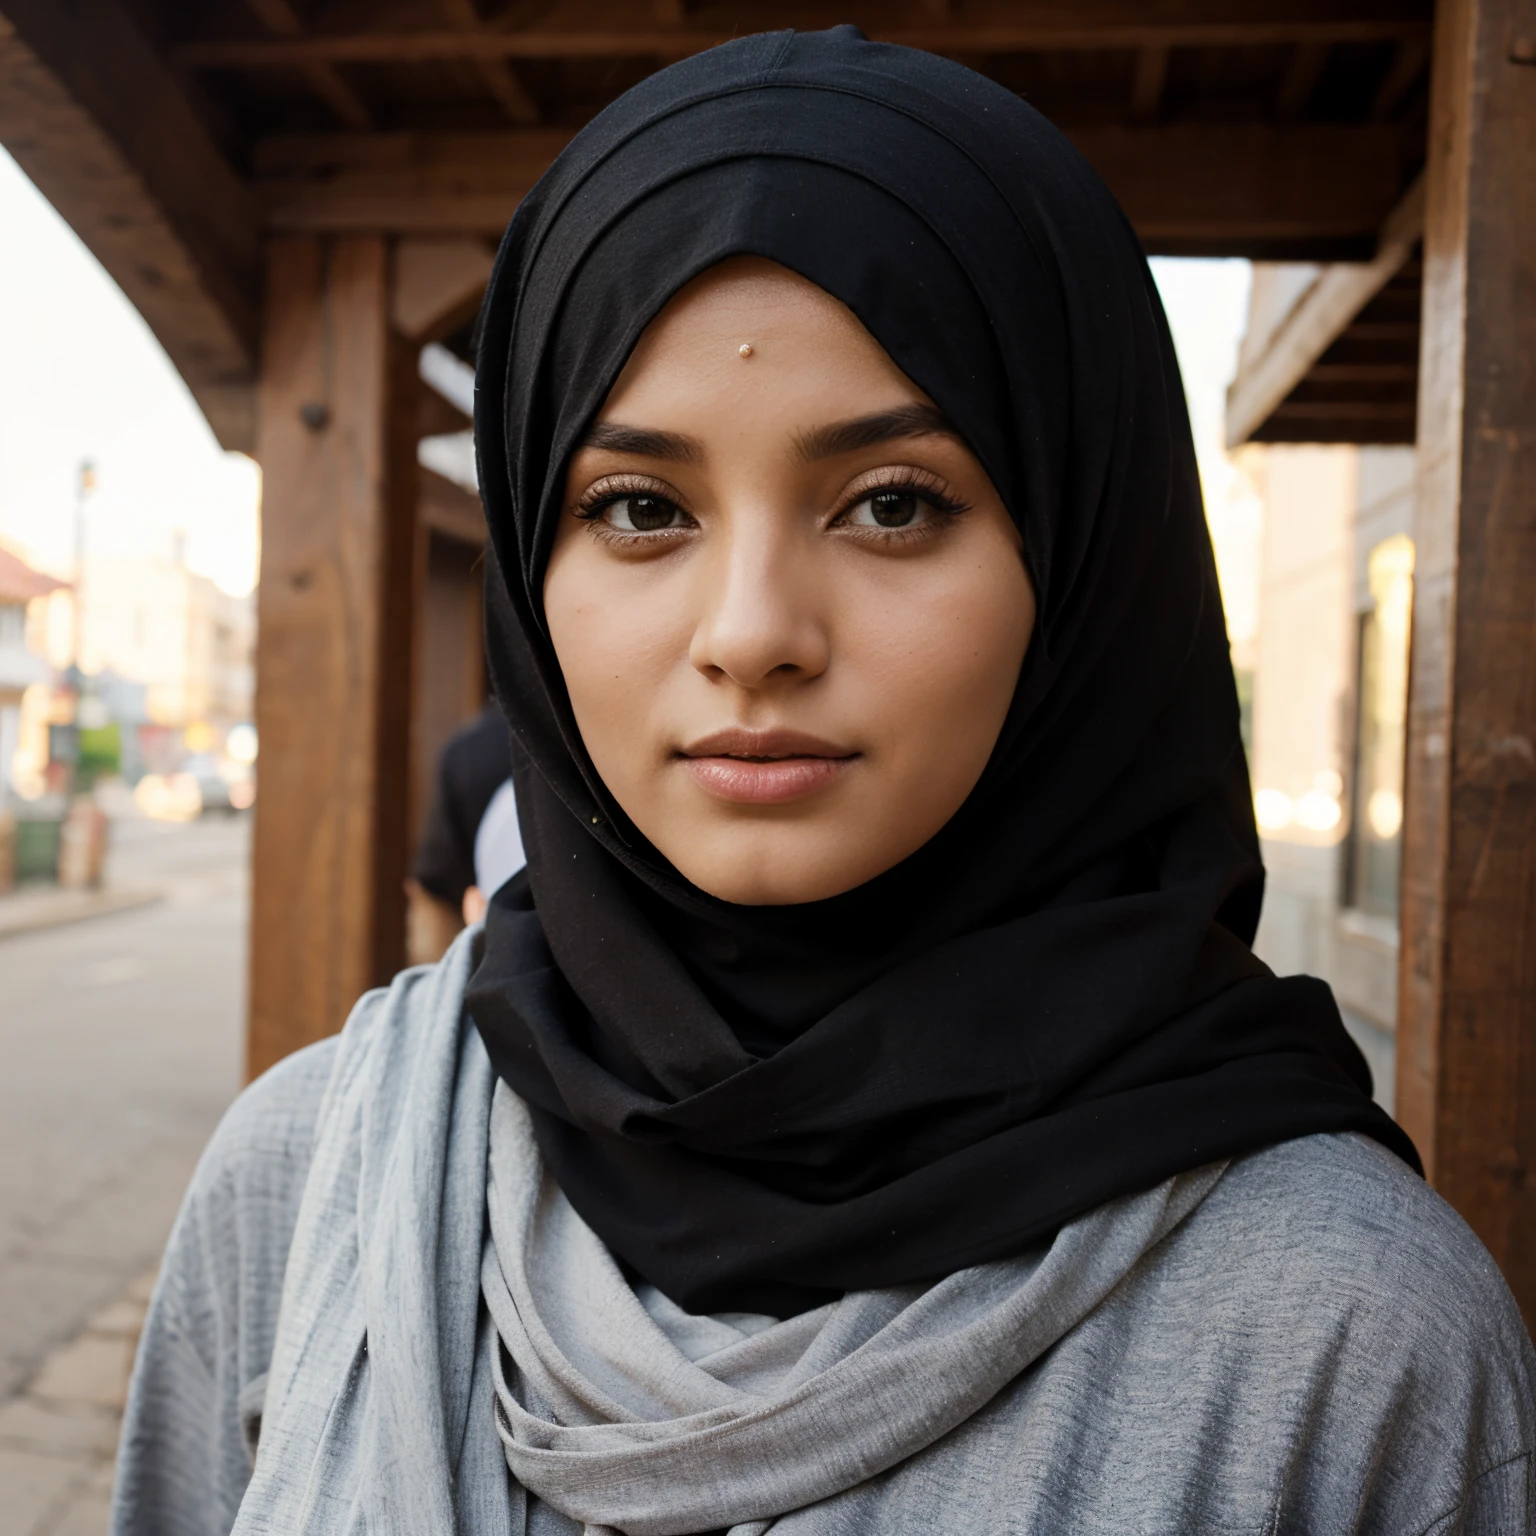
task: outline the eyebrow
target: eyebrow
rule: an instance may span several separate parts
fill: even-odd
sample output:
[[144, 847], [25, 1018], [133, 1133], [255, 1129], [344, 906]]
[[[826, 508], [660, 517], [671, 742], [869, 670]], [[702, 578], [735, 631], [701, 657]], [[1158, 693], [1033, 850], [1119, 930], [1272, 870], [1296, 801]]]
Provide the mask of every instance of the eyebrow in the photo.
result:
[[[941, 411], [928, 403], [916, 402], [893, 409], [826, 425], [797, 434], [794, 445], [797, 456], [806, 464], [902, 438], [933, 435], [960, 436]], [[706, 456], [703, 442], [686, 434], [599, 421], [590, 427], [578, 447], [612, 451], [679, 463], [702, 464]]]
[[681, 463], [701, 464], [705, 457], [704, 445], [697, 439], [681, 433], [627, 426], [619, 423], [593, 423], [578, 447], [600, 449]]
[[798, 456], [806, 463], [870, 447], [899, 438], [938, 435], [958, 438], [958, 434], [943, 413], [931, 404], [915, 402], [898, 408], [812, 429], [797, 435], [795, 446]]

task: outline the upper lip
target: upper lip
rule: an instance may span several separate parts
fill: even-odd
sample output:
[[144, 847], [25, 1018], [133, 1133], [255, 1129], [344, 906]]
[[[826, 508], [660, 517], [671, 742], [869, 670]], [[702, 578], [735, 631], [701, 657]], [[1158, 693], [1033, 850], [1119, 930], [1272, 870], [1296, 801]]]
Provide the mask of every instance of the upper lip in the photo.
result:
[[692, 758], [719, 757], [771, 760], [806, 757], [840, 759], [857, 755], [846, 749], [806, 732], [785, 728], [755, 730], [739, 727], [729, 727], [696, 739], [680, 749], [683, 756]]

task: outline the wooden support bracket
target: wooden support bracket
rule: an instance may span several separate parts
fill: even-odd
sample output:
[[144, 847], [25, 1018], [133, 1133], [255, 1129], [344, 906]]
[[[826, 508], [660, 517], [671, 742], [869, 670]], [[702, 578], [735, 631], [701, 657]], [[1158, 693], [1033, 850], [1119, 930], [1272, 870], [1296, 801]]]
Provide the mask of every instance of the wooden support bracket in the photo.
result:
[[1236, 448], [1266, 422], [1345, 328], [1405, 265], [1422, 235], [1424, 215], [1424, 181], [1419, 177], [1383, 225], [1375, 260], [1362, 263], [1339, 263], [1328, 266], [1290, 312], [1253, 366], [1240, 372], [1229, 388], [1226, 421], [1227, 447]]

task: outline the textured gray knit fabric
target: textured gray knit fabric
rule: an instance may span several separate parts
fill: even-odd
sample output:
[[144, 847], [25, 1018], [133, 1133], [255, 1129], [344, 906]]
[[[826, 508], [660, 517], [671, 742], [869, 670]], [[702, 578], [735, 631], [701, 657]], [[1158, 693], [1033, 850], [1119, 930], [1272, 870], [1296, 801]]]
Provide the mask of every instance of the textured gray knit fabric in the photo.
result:
[[[1489, 1255], [1448, 1207], [1386, 1152], [1356, 1136], [1294, 1141], [1176, 1184], [1194, 1206], [1159, 1242], [1146, 1212], [1171, 1206], [1170, 1187], [1091, 1214], [1102, 1239], [1050, 1294], [1054, 1305], [1104, 1257], [1106, 1233], [1130, 1234], [1118, 1283], [1087, 1282], [1039, 1351], [1040, 1320], [1025, 1307], [984, 1364], [960, 1342], [945, 1364], [943, 1322], [918, 1296], [849, 1298], [771, 1342], [761, 1319], [685, 1319], [655, 1295], [638, 1299], [676, 1351], [670, 1388], [641, 1380], [600, 1433], [632, 1436], [645, 1418], [665, 1445], [700, 1373], [728, 1394], [723, 1420], [738, 1423], [741, 1390], [782, 1399], [797, 1340], [810, 1385], [829, 1363], [861, 1361], [830, 1322], [837, 1312], [871, 1344], [907, 1311], [914, 1368], [905, 1388], [824, 1421], [828, 1445], [809, 1471], [795, 1457], [766, 1469], [773, 1487], [816, 1497], [771, 1521], [774, 1536], [939, 1532], [1522, 1532], [1536, 1529], [1536, 1355]], [[459, 1009], [471, 937], [434, 969], [409, 973], [360, 1004], [342, 1039], [298, 1054], [251, 1087], [230, 1112], [203, 1158], [173, 1235], [144, 1334], [124, 1428], [113, 1527], [118, 1536], [221, 1536], [225, 1533], [571, 1536], [582, 1526], [509, 1478], [498, 1422], [496, 1328], [481, 1301], [482, 1257], [493, 1296], [520, 1267], [500, 1191], [495, 1208], [510, 1257], [485, 1240], [494, 1079]], [[605, 1255], [571, 1269], [573, 1247], [539, 1239], [525, 1253], [537, 1283], [526, 1305], [589, 1392], [642, 1336], [654, 1364], [659, 1344], [629, 1312], [633, 1337], [581, 1341], [580, 1317], [621, 1305]], [[643, 1515], [635, 1530], [684, 1532], [749, 1518], [727, 1458], [716, 1468], [701, 1447], [693, 1487], [672, 1494], [691, 1526]], [[984, 1269], [992, 1304], [950, 1321], [991, 1319], [1083, 1234], [1076, 1222], [1046, 1254]], [[912, 1430], [912, 1403], [954, 1407], [993, 1366], [1001, 1389], [929, 1443]], [[635, 1496], [621, 1478], [604, 1506], [574, 1472], [563, 1484], [530, 1467], [527, 1479], [588, 1519]], [[504, 1382], [533, 1435], [562, 1437], [516, 1361]], [[517, 1138], [498, 1138], [498, 1175], [558, 1208], [537, 1167], [501, 1161]], [[733, 1343], [761, 1374], [707, 1358]], [[880, 1472], [874, 1464], [921, 1441], [924, 1446]], [[560, 1299], [559, 1274], [586, 1296]], [[255, 1475], [248, 1452], [260, 1413]]]

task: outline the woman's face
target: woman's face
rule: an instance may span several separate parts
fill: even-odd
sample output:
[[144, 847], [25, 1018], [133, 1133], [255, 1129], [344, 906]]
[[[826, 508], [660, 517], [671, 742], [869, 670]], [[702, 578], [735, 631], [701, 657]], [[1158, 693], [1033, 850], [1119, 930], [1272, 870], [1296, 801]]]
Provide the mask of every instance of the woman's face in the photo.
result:
[[1036, 613], [1017, 531], [980, 463], [847, 308], [811, 283], [766, 260], [736, 258], [713, 269], [682, 290], [645, 332], [569, 468], [563, 512], [543, 590], [548, 624], [583, 739], [601, 779], [636, 826], [696, 886], [734, 904], [789, 904], [834, 897], [891, 868], [926, 842], [957, 812], [986, 765], [1011, 700]]

